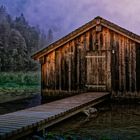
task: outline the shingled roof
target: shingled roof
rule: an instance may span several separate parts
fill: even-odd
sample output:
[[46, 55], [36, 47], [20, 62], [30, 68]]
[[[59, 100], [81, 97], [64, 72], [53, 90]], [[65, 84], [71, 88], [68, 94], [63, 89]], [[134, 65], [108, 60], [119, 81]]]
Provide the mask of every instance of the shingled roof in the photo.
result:
[[39, 59], [40, 57], [49, 53], [55, 49], [70, 41], [76, 37], [80, 35], [99, 24], [112, 30], [129, 38], [130, 39], [135, 41], [136, 42], [140, 43], [140, 36], [133, 33], [113, 23], [103, 18], [98, 16], [98, 17], [95, 18], [91, 21], [82, 26], [74, 31], [70, 33], [64, 37], [53, 43], [41, 50], [32, 55], [32, 58], [35, 59]]

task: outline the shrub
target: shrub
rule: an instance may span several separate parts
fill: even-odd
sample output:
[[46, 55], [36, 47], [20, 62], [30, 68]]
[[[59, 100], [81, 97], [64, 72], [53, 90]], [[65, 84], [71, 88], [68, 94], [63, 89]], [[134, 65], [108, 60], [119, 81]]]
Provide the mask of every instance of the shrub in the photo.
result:
[[0, 74], [0, 85], [10, 84], [12, 85], [16, 84], [14, 85], [39, 85], [40, 83], [40, 73], [36, 72], [26, 72], [28, 73], [18, 72], [14, 73], [10, 72], [10, 73], [3, 72], [1, 73]]

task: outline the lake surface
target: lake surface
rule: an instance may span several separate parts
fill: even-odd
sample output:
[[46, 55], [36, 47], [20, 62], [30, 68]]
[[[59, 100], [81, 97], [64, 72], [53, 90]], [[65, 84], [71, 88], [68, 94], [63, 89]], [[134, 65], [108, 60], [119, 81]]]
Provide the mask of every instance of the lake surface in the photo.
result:
[[41, 105], [41, 95], [40, 94], [36, 94], [34, 97], [30, 98], [28, 98], [16, 101], [9, 102], [5, 103], [1, 103], [0, 106], [0, 114], [4, 114], [12, 112], [19, 110], [20, 110], [28, 108], [39, 105], [40, 103]]
[[[65, 136], [69, 136], [69, 138], [67, 139], [74, 140], [125, 140], [140, 140], [140, 103], [131, 104], [131, 105], [126, 104], [114, 103], [107, 102], [96, 106], [98, 112], [92, 116], [88, 118], [85, 114], [81, 113], [74, 116], [47, 129], [47, 132], [52, 134], [53, 136], [57, 136], [57, 139], [63, 140]], [[0, 114], [3, 114], [35, 106], [41, 104], [41, 100], [40, 93], [32, 98], [8, 103], [0, 104]]]
[[92, 117], [91, 118], [87, 118], [84, 114], [78, 114], [75, 116], [56, 125], [49, 129], [48, 132], [59, 136], [64, 136], [62, 137], [69, 135], [72, 139], [83, 140], [140, 140], [140, 104], [130, 105], [124, 104], [126, 105], [120, 104], [122, 105], [114, 104], [108, 104], [108, 103], [95, 107], [98, 109], [98, 113]]

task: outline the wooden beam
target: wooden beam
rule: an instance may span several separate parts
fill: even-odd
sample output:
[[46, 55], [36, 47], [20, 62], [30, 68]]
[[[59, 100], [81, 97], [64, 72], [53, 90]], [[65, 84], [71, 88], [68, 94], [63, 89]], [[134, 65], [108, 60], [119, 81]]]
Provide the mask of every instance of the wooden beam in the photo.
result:
[[89, 30], [95, 27], [96, 25], [94, 22], [93, 25], [82, 30], [80, 31], [82, 32], [76, 33], [75, 32], [74, 36], [72, 31], [71, 35], [72, 36], [66, 35], [70, 37], [66, 37], [66, 39], [64, 39], [62, 38], [60, 42], [62, 43], [58, 43], [58, 46], [56, 41], [55, 43], [54, 43], [47, 48], [42, 52], [41, 50], [41, 52], [34, 55], [31, 57], [34, 58], [36, 60], [43, 56], [44, 55], [46, 55], [52, 51], [58, 48], [72, 40], [84, 33]]
[[[113, 31], [115, 31], [115, 32], [120, 34], [136, 42], [140, 43], [140, 39], [134, 38], [136, 37], [130, 37], [132, 36], [125, 34], [127, 33], [123, 33], [123, 32], [118, 30], [113, 27], [112, 28], [109, 24], [108, 26], [107, 24], [102, 22], [101, 25], [103, 25], [103, 26], [108, 28]], [[125, 29], [124, 28], [124, 30], [125, 30]]]

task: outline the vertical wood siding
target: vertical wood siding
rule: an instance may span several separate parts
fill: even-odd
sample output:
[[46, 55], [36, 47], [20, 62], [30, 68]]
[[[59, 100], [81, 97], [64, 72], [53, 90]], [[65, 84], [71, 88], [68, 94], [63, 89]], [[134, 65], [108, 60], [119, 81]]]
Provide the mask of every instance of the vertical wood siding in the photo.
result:
[[116, 51], [114, 52], [116, 53], [112, 54], [112, 66], [113, 68], [111, 69], [112, 73], [112, 90], [119, 94], [124, 95], [130, 93], [132, 94], [137, 91], [136, 86], [137, 88], [137, 75], [139, 70], [138, 69], [137, 71], [138, 67], [136, 69], [136, 63], [138, 66], [138, 60], [136, 57], [136, 56], [138, 53], [136, 49], [140, 47], [138, 44], [136, 47], [136, 43], [133, 41], [123, 36], [112, 31], [110, 31], [111, 39], [110, 44], [111, 42], [112, 49]]
[[44, 62], [42, 65], [42, 79], [43, 89], [51, 90], [66, 91], [70, 92], [73, 91], [85, 91], [89, 90], [96, 91], [115, 91], [116, 95], [120, 93], [122, 95], [129, 92], [135, 92], [140, 90], [140, 85], [139, 87], [140, 79], [140, 45], [137, 43], [119, 34], [104, 27], [100, 27], [100, 29], [94, 28], [91, 29], [85, 33], [67, 43], [53, 51], [46, 56], [44, 56]]

